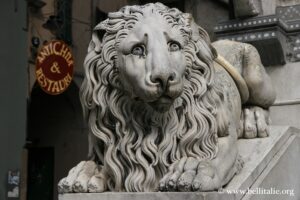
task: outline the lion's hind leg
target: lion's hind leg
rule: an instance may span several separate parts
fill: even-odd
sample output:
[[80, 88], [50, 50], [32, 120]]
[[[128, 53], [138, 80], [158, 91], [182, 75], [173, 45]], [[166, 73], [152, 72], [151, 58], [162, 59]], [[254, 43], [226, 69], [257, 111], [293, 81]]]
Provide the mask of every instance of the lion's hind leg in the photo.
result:
[[243, 109], [243, 123], [244, 127], [243, 136], [245, 138], [254, 138], [258, 137], [260, 138], [269, 136], [269, 127], [268, 129], [269, 121], [269, 113], [268, 108], [274, 103], [276, 96], [275, 91], [272, 85], [270, 78], [266, 72], [264, 67], [261, 62], [260, 56], [258, 52], [255, 47], [249, 44], [244, 44], [243, 59], [243, 66], [242, 75], [248, 87], [249, 91], [249, 98], [245, 105]]
[[246, 82], [249, 90], [249, 99], [247, 104], [261, 107], [267, 109], [275, 102], [276, 94], [272, 84], [270, 78], [266, 72], [264, 67], [261, 62], [260, 56], [258, 52], [254, 46], [247, 44], [245, 44], [243, 55], [243, 68], [242, 75]]

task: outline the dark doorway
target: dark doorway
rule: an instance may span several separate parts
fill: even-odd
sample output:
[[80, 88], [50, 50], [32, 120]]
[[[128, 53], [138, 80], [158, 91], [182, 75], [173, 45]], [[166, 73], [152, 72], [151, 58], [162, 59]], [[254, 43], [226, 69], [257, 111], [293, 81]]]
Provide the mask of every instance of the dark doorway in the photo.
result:
[[27, 191], [27, 200], [53, 200], [53, 190], [54, 166], [54, 148], [28, 148], [28, 175], [27, 186], [28, 184]]
[[[47, 156], [51, 158], [50, 153], [43, 150], [40, 154], [36, 153], [40, 150], [47, 147], [51, 147], [53, 151], [53, 165], [52, 172], [53, 182], [51, 187], [53, 192], [53, 200], [57, 199], [57, 184], [59, 180], [67, 175], [68, 171], [82, 160], [86, 159], [88, 148], [87, 129], [83, 121], [82, 110], [79, 98], [79, 89], [75, 83], [71, 83], [68, 89], [63, 94], [51, 96], [42, 91], [38, 85], [35, 85], [32, 91], [28, 108], [28, 119], [27, 142], [26, 147], [28, 148], [29, 152], [28, 166], [33, 166], [43, 164], [35, 160], [44, 153], [47, 153]], [[28, 182], [27, 187], [29, 187], [30, 180], [35, 179], [34, 174], [42, 173], [41, 172], [28, 173]], [[29, 196], [39, 195], [37, 190], [31, 190]], [[30, 153], [31, 149], [34, 150], [32, 158], [30, 158]], [[27, 199], [30, 200], [36, 200], [34, 199]]]

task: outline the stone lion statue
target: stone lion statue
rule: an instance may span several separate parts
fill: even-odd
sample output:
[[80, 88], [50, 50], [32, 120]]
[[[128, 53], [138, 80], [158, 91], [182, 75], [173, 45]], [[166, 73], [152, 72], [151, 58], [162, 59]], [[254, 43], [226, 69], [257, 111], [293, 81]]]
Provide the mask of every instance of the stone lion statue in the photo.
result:
[[207, 33], [195, 23], [190, 15], [173, 8], [169, 8], [159, 3], [140, 6], [126, 6], [117, 12], [109, 13], [108, 18], [95, 27], [84, 65], [85, 77], [81, 90], [81, 99], [90, 132], [89, 138], [90, 146], [89, 160], [81, 162], [70, 171], [68, 175], [59, 182], [59, 193], [78, 192], [93, 192], [116, 191], [136, 192], [157, 191], [209, 191], [216, 190], [227, 184], [241, 168], [243, 163], [238, 153], [237, 146], [238, 138], [268, 137], [268, 107], [275, 101], [275, 94], [269, 79], [261, 63], [259, 55], [252, 45], [228, 41], [221, 41], [211, 44]]

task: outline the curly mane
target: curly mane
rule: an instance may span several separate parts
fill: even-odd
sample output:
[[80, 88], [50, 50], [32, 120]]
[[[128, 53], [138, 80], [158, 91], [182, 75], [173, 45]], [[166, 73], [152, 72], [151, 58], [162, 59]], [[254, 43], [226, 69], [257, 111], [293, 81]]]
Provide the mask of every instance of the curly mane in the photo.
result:
[[[185, 156], [207, 159], [213, 159], [217, 152], [217, 141], [218, 133], [225, 133], [228, 121], [224, 118], [225, 112], [222, 106], [223, 95], [221, 90], [214, 85], [214, 73], [213, 60], [216, 55], [212, 49], [206, 32], [194, 24], [190, 16], [175, 9], [170, 9], [161, 4], [157, 3], [143, 6], [128, 6], [115, 13], [110, 13], [108, 19], [96, 25], [84, 64], [85, 77], [81, 90], [81, 100], [90, 132], [93, 138], [93, 152], [97, 159], [109, 175], [108, 186], [111, 191], [126, 191], [130, 192], [143, 191], [154, 191], [158, 185], [157, 181], [166, 173], [170, 164]], [[133, 99], [125, 93], [119, 78], [118, 66], [116, 62], [117, 53], [116, 48], [138, 21], [143, 14], [143, 8], [152, 7], [167, 20], [170, 25], [178, 28], [181, 32], [187, 43], [184, 49], [187, 64], [184, 82], [184, 89], [182, 95], [175, 100], [174, 104], [167, 113], [159, 113], [153, 110], [148, 104]]]

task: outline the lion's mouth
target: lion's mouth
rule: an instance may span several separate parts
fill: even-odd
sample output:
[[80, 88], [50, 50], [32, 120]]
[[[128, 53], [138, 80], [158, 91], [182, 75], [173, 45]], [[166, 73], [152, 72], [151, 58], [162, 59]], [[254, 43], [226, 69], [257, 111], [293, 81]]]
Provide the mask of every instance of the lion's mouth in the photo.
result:
[[164, 112], [168, 111], [170, 107], [173, 104], [174, 100], [174, 99], [166, 95], [164, 95], [160, 97], [157, 100], [150, 102], [147, 103], [155, 110], [159, 112]]

